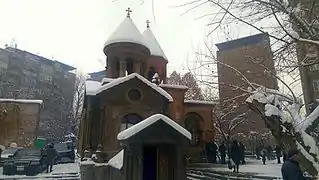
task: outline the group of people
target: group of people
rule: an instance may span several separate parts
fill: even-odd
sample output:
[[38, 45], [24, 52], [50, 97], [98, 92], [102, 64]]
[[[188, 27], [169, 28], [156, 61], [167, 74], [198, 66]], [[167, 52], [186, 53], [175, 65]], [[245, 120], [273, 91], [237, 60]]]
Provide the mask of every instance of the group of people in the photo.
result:
[[[223, 164], [229, 163], [229, 166], [234, 169], [234, 172], [238, 172], [239, 168], [239, 164], [245, 164], [245, 147], [242, 143], [235, 140], [231, 143], [227, 142], [229, 143], [222, 142], [219, 146], [213, 141], [210, 142], [206, 144], [206, 151], [207, 159], [209, 163], [215, 163], [219, 162], [217, 161], [219, 158], [220, 163]], [[227, 154], [229, 158], [226, 162], [226, 158]]]

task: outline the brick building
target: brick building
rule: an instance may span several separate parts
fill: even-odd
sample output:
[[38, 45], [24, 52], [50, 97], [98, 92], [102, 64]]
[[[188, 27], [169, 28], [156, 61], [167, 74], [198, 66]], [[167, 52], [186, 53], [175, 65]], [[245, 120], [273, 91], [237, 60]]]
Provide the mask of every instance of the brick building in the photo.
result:
[[[231, 113], [227, 118], [228, 122], [244, 113], [248, 113], [244, 116], [247, 120], [236, 129], [236, 133], [243, 133], [247, 135], [251, 132], [269, 132], [265, 127], [264, 121], [260, 118], [258, 114], [249, 110], [245, 103], [247, 97], [241, 89], [247, 90], [249, 84], [244, 80], [243, 76], [248, 79], [251, 83], [255, 83], [269, 88], [276, 89], [278, 88], [277, 81], [273, 76], [270, 76], [265, 73], [265, 66], [272, 73], [276, 74], [273, 59], [273, 55], [270, 46], [270, 41], [267, 34], [259, 34], [242, 38], [217, 44], [218, 50], [217, 55], [217, 59], [220, 63], [218, 65], [218, 69], [219, 93], [221, 106], [223, 107], [231, 105], [234, 106], [234, 113]], [[236, 72], [233, 68], [237, 69], [240, 72]]]
[[[154, 114], [163, 114], [169, 117], [179, 124], [185, 127], [192, 135], [192, 139], [189, 147], [187, 151], [188, 155], [195, 159], [199, 157], [203, 149], [206, 142], [211, 141], [214, 137], [212, 117], [212, 109], [215, 104], [214, 102], [196, 101], [189, 101], [184, 99], [184, 94], [188, 87], [164, 84], [159, 84], [159, 82], [166, 82], [166, 67], [168, 60], [148, 25], [143, 34], [141, 34], [130, 17], [128, 15], [117, 28], [115, 32], [109, 38], [104, 47], [104, 52], [107, 56], [105, 76], [101, 81], [93, 81], [91, 80], [86, 82], [86, 94], [83, 109], [83, 118], [80, 124], [78, 151], [82, 154], [86, 148], [94, 152], [100, 146], [109, 159], [119, 150], [120, 144], [116, 137], [118, 133], [140, 122]], [[100, 80], [103, 71], [91, 74], [91, 79]]]
[[42, 100], [36, 100], [14, 99], [0, 99], [0, 145], [8, 146], [10, 143], [15, 142], [20, 147], [29, 147], [33, 145], [33, 142], [37, 136], [40, 119], [40, 115]]
[[51, 60], [16, 48], [8, 47], [4, 49], [0, 49], [0, 98], [36, 99], [39, 99], [43, 100], [43, 108], [40, 115], [39, 134], [49, 137], [56, 137], [63, 136], [66, 132], [67, 128], [70, 124], [72, 109], [72, 105], [74, 94], [74, 88], [75, 74], [71, 72], [75, 68], [60, 62], [53, 60]]

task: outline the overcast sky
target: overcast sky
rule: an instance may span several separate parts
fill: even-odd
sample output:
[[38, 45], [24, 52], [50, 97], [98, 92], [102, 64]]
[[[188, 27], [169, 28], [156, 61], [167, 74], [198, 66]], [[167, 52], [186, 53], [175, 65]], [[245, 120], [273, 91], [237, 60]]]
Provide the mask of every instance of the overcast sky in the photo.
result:
[[[152, 10], [151, 0], [132, 0], [21, 0], [0, 0], [0, 20], [1, 24], [0, 37], [0, 47], [10, 43], [13, 39], [17, 42], [18, 48], [31, 52], [69, 64], [78, 68], [85, 72], [89, 72], [101, 70], [105, 67], [105, 56], [102, 51], [103, 45], [108, 38], [119, 24], [126, 16], [126, 10], [129, 6], [133, 11], [131, 17], [141, 32], [145, 31], [146, 25], [145, 21], [149, 19], [152, 22], [151, 27], [156, 37], [169, 60], [169, 73], [174, 70], [183, 71], [187, 65], [187, 61], [193, 61], [195, 51], [202, 47], [203, 42], [209, 29], [206, 25], [209, 21], [208, 18], [196, 19], [209, 12], [214, 11], [208, 6], [202, 7], [186, 14], [182, 15], [187, 9], [186, 7], [175, 7], [191, 0], [154, 0], [155, 11]], [[226, 40], [221, 35], [214, 33], [210, 38], [215, 43]], [[239, 37], [245, 34], [241, 34], [236, 30]]]

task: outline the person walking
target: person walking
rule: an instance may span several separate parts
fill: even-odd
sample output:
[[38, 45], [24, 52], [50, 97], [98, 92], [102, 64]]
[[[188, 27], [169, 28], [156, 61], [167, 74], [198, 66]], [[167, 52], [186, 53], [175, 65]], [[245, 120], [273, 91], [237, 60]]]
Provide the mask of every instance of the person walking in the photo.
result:
[[299, 163], [297, 160], [297, 156], [299, 152], [300, 151], [296, 150], [292, 149], [291, 151], [290, 149], [287, 155], [287, 159], [286, 161], [282, 166], [281, 171], [283, 179], [284, 180], [310, 180], [310, 178], [304, 177], [299, 165]]
[[276, 153], [277, 161], [278, 164], [281, 164], [281, 156], [282, 152], [280, 146], [277, 145], [275, 149]]
[[231, 159], [233, 160], [234, 164], [234, 172], [237, 172], [238, 174], [239, 170], [239, 166], [241, 158], [240, 149], [239, 144], [238, 146], [238, 141], [236, 140], [234, 140], [231, 148]]
[[57, 158], [58, 154], [55, 148], [54, 149], [54, 145], [55, 144], [51, 143], [47, 145], [46, 152], [46, 167], [47, 173], [52, 172], [53, 167], [55, 159]]
[[268, 155], [267, 149], [265, 148], [264, 147], [261, 151], [262, 161], [264, 166], [266, 164], [266, 160]]
[[241, 141], [239, 144], [240, 152], [240, 156], [241, 160], [240, 158], [241, 164], [245, 164], [246, 163], [245, 160], [245, 147], [243, 143]]
[[267, 153], [267, 156], [268, 160], [272, 160], [272, 152], [273, 150], [270, 144], [269, 147], [268, 145], [266, 149]]
[[223, 141], [219, 147], [219, 151], [221, 156], [221, 162], [222, 164], [226, 164], [226, 153], [227, 149]]

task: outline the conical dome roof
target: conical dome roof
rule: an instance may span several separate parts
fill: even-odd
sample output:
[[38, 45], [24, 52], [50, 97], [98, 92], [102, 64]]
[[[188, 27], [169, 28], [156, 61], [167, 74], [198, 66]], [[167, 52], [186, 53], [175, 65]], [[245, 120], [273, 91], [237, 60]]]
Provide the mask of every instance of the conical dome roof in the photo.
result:
[[112, 44], [124, 42], [131, 43], [133, 43], [141, 45], [147, 48], [148, 48], [147, 44], [144, 39], [142, 35], [139, 31], [134, 23], [130, 17], [126, 17], [116, 29], [106, 42], [104, 46], [105, 47], [106, 47]]
[[149, 50], [150, 48], [151, 55], [162, 57], [166, 60], [167, 60], [167, 56], [166, 58], [165, 54], [160, 46], [153, 33], [149, 26], [148, 26], [146, 30], [143, 32], [143, 36], [145, 40], [146, 44], [147, 43]]

